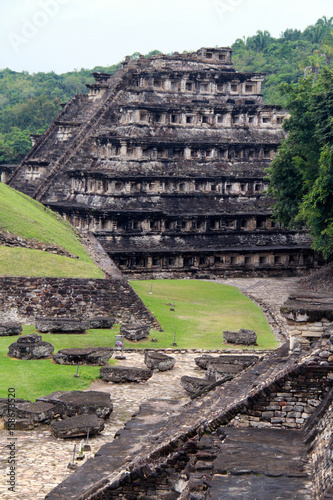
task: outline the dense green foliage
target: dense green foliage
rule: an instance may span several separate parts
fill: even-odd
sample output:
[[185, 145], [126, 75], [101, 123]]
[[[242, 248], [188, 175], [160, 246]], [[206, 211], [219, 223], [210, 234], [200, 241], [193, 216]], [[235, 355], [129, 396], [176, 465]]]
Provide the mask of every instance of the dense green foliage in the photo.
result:
[[284, 126], [288, 135], [279, 148], [279, 152], [268, 170], [270, 181], [269, 191], [276, 200], [275, 207], [276, 217], [287, 227], [306, 225], [309, 229], [314, 241], [313, 247], [317, 250], [321, 251], [326, 258], [333, 254], [333, 93], [333, 65], [322, 68], [318, 76], [314, 75], [309, 76], [295, 85], [285, 85], [283, 91], [288, 100], [288, 107], [290, 115]]
[[[31, 146], [30, 135], [42, 133], [61, 110], [60, 104], [68, 101], [77, 93], [87, 92], [86, 84], [94, 82], [91, 72], [98, 71], [113, 73], [121, 66], [116, 64], [108, 67], [96, 67], [92, 70], [83, 69], [58, 75], [52, 72], [32, 74], [25, 72], [16, 72], [6, 69], [0, 71], [0, 164], [20, 162]], [[268, 103], [286, 105], [286, 98], [278, 91], [278, 83], [295, 83], [303, 74], [305, 68], [309, 67], [317, 69], [333, 57], [332, 48], [326, 47], [324, 42], [333, 26], [332, 20], [324, 17], [303, 31], [288, 29], [278, 38], [273, 38], [268, 31], [258, 31], [256, 35], [243, 39], [239, 39], [232, 45], [233, 53], [233, 60], [236, 70], [240, 71], [268, 73], [263, 89], [264, 100]], [[156, 54], [156, 50], [146, 55], [150, 56]], [[130, 57], [137, 58], [139, 53], [135, 53]]]
[[324, 43], [333, 27], [333, 18], [328, 19], [324, 17], [317, 21], [315, 25], [308, 26], [303, 32], [298, 30], [288, 29], [278, 38], [272, 37], [268, 31], [258, 31], [256, 35], [245, 39], [239, 39], [232, 45], [233, 53], [233, 62], [237, 71], [258, 72], [263, 72], [267, 74], [263, 87], [263, 94], [266, 104], [279, 104], [285, 106], [288, 101], [278, 88], [280, 83], [296, 83], [304, 74], [305, 68], [317, 68], [329, 62], [332, 55], [331, 49]]

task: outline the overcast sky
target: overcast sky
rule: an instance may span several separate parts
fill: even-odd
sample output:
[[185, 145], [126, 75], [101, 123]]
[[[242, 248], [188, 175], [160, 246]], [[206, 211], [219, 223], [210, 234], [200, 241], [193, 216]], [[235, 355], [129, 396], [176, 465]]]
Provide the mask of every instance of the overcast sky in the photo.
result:
[[26, 70], [30, 72], [53, 71], [60, 73], [82, 68], [90, 69], [97, 65], [106, 66], [119, 62], [127, 55], [137, 52], [145, 54], [156, 49], [166, 53], [174, 51], [196, 50], [202, 47], [229, 46], [238, 38], [254, 35], [257, 30], [267, 30], [277, 38], [286, 28], [303, 29], [324, 15], [329, 18], [333, 16], [333, 0], [0, 0], [1, 11], [0, 26], [1, 45], [0, 60], [0, 70], [7, 67], [16, 71]]

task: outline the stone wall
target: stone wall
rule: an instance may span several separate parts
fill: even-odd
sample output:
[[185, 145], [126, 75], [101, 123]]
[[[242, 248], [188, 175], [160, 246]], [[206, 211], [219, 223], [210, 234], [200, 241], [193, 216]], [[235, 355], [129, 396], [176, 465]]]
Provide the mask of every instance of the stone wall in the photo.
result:
[[240, 414], [233, 419], [230, 424], [239, 427], [257, 427], [302, 428], [304, 424], [320, 403], [331, 384], [331, 380], [327, 375], [327, 371], [326, 367], [316, 367], [315, 369], [307, 368], [303, 368], [298, 374], [292, 373], [287, 376], [285, 380], [276, 383], [267, 388], [258, 395], [253, 402], [247, 405]]
[[291, 338], [294, 337], [299, 337], [303, 340], [307, 340], [317, 338], [321, 338], [329, 327], [333, 329], [333, 323], [326, 318], [321, 318], [321, 320], [316, 322], [304, 321], [303, 322], [287, 319], [288, 330]]
[[331, 294], [327, 293], [314, 293], [301, 290], [289, 298], [281, 308], [281, 313], [285, 318], [287, 323], [290, 340], [290, 345], [292, 350], [297, 339], [303, 343], [308, 343], [319, 338], [319, 339], [333, 331], [333, 300]]
[[94, 500], [103, 500], [106, 498], [111, 499], [115, 498], [134, 499], [144, 499], [148, 498], [152, 500], [158, 500], [166, 498], [170, 495], [169, 500], [175, 500], [178, 498], [177, 489], [173, 483], [177, 480], [178, 476], [185, 467], [189, 460], [189, 458], [183, 450], [169, 458], [159, 467], [153, 468], [146, 466], [139, 468], [127, 475], [124, 474], [112, 484], [112, 489], [107, 489], [107, 492], [104, 491], [93, 496]]
[[160, 329], [160, 325], [131, 287], [125, 279], [102, 280], [104, 279], [52, 278], [1, 277], [0, 282], [0, 320], [14, 320], [28, 324], [33, 323], [36, 316], [73, 317], [88, 317], [106, 315], [115, 317], [118, 322], [124, 322], [142, 320], [149, 323], [152, 327]]
[[[232, 380], [170, 413], [160, 406], [144, 405], [130, 423], [117, 433], [117, 439], [104, 445], [95, 456], [46, 496], [47, 500], [56, 500], [60, 498], [87, 499], [123, 498], [160, 500], [164, 498], [169, 500], [190, 498], [183, 489], [189, 477], [197, 495], [192, 498], [219, 498], [218, 494], [214, 496], [205, 495], [204, 487], [210, 488], [210, 476], [214, 471], [215, 452], [206, 454], [206, 445], [225, 438], [220, 428], [225, 427], [236, 435], [246, 436], [245, 458], [237, 466], [237, 471], [229, 475], [229, 479], [243, 472], [248, 482], [252, 470], [255, 483], [263, 471], [258, 471], [256, 462], [258, 449], [255, 443], [249, 446], [249, 437], [258, 432], [256, 442], [262, 446], [267, 436], [273, 434], [285, 437], [284, 456], [288, 458], [294, 480], [303, 477], [303, 492], [306, 487], [309, 496], [291, 495], [283, 497], [310, 499], [312, 485], [311, 466], [308, 462], [307, 449], [302, 443], [303, 433], [297, 428], [304, 426], [296, 418], [305, 419], [305, 415], [284, 416], [287, 425], [272, 423], [272, 415], [265, 415], [261, 423], [266, 429], [240, 429], [233, 428], [236, 416], [245, 417], [255, 406], [262, 402], [261, 417], [270, 404], [277, 404], [281, 407], [291, 406], [286, 413], [303, 409], [302, 413], [314, 415], [332, 385], [333, 364], [320, 356], [323, 348], [290, 353], [287, 343], [238, 375]], [[328, 460], [327, 447], [318, 437], [318, 462]], [[271, 455], [264, 450], [263, 465], [268, 458], [281, 458], [274, 441]], [[284, 475], [279, 473], [276, 487], [283, 488], [290, 474], [287, 470]], [[305, 479], [302, 470], [294, 470], [303, 464], [308, 466]], [[255, 498], [255, 495], [245, 495], [242, 489], [239, 498]], [[249, 451], [256, 469], [249, 468]], [[274, 462], [269, 473], [270, 477], [275, 476]], [[216, 474], [225, 477], [225, 468], [220, 469]], [[230, 463], [234, 457], [234, 449], [227, 458]], [[192, 458], [198, 459], [193, 469], [191, 462]], [[220, 456], [226, 458], [226, 454], [222, 448]], [[318, 429], [322, 429], [324, 434], [324, 426], [318, 423]], [[286, 418], [296, 419], [287, 423]], [[295, 446], [296, 434], [299, 445]], [[198, 443], [198, 452], [194, 449]], [[332, 393], [328, 397], [331, 402]], [[322, 445], [322, 460], [320, 449]]]
[[309, 452], [311, 453], [314, 472], [314, 487], [316, 498], [321, 498], [329, 489], [333, 488], [333, 438], [332, 434], [333, 424], [333, 404], [332, 400], [333, 392], [333, 387], [319, 406], [317, 410], [308, 421], [304, 429], [306, 442], [309, 444]]

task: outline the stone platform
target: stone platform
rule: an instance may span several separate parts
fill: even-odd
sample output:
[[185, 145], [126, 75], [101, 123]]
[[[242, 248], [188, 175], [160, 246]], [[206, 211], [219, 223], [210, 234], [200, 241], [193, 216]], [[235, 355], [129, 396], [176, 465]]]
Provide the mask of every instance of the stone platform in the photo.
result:
[[[202, 377], [202, 371], [195, 365], [194, 358], [198, 357], [201, 353], [185, 354], [171, 354], [176, 357], [177, 362], [173, 370], [165, 372], [156, 372], [153, 377], [144, 384], [134, 384], [127, 383], [117, 386], [117, 392], [111, 386], [101, 380], [97, 380], [91, 384], [90, 389], [100, 391], [111, 392], [114, 408], [111, 420], [107, 421], [103, 433], [91, 440], [92, 451], [86, 453], [85, 463], [91, 457], [106, 443], [112, 442], [115, 432], [123, 427], [125, 422], [129, 420], [133, 413], [137, 413], [141, 404], [149, 400], [163, 398], [164, 404], [160, 401], [158, 405], [170, 414], [175, 408], [166, 402], [175, 398], [180, 406], [189, 401], [190, 397], [180, 384], [180, 377], [185, 376]], [[21, 500], [30, 500], [32, 496], [38, 499], [44, 499], [46, 494], [67, 477], [71, 476], [72, 472], [67, 469], [67, 465], [71, 458], [74, 444], [78, 440], [70, 439], [64, 441], [54, 438], [48, 429], [41, 428], [34, 431], [26, 432], [18, 431], [14, 433], [17, 440], [17, 452], [20, 457], [20, 463], [18, 471], [18, 481], [17, 494]], [[280, 279], [266, 278], [235, 279], [217, 280], [224, 284], [238, 287], [244, 293], [257, 302], [261, 307], [276, 334], [281, 338], [285, 337], [287, 329], [286, 323], [280, 312], [280, 308], [296, 285], [297, 278], [284, 278]], [[8, 492], [6, 482], [7, 465], [3, 462], [0, 466], [0, 496], [7, 500], [12, 500], [13, 496]], [[145, 367], [142, 353], [126, 353], [126, 360], [122, 361], [122, 365]], [[0, 446], [7, 446], [8, 430], [0, 430]]]

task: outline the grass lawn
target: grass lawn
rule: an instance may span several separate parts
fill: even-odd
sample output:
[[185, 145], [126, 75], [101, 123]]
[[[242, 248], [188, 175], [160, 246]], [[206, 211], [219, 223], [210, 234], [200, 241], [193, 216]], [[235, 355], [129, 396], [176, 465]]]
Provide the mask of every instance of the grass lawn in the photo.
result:
[[[8, 388], [15, 388], [17, 398], [23, 398], [33, 401], [37, 398], [48, 394], [54, 391], [79, 390], [87, 389], [93, 380], [99, 377], [100, 366], [80, 366], [79, 371], [80, 378], [73, 377], [77, 370], [77, 366], [55, 364], [51, 359], [39, 360], [20, 360], [7, 357], [9, 345], [17, 340], [17, 336], [10, 337], [0, 337], [0, 363], [1, 367], [0, 390], [0, 397], [6, 397]], [[61, 349], [75, 347], [114, 347], [114, 336], [119, 330], [119, 325], [110, 330], [90, 330], [88, 334], [70, 335], [60, 335], [48, 334], [42, 335], [44, 341], [52, 343], [55, 352]], [[35, 333], [36, 331], [33, 325], [23, 326], [23, 334]], [[110, 359], [109, 364], [115, 364], [116, 360]]]
[[[244, 295], [236, 288], [216, 283], [194, 280], [150, 280], [146, 281], [131, 281], [131, 285], [162, 326], [165, 332], [151, 331], [150, 338], [155, 337], [159, 342], [153, 343], [149, 340], [134, 343], [126, 342], [125, 347], [142, 347], [167, 348], [171, 346], [176, 331], [176, 343], [179, 348], [190, 348], [219, 349], [232, 346], [223, 343], [222, 335], [224, 330], [237, 330], [241, 328], [252, 329], [257, 333], [258, 349], [273, 349], [277, 347], [278, 343], [267, 322], [260, 308]], [[173, 302], [175, 311], [171, 311]], [[152, 286], [152, 295], [149, 294]]]
[[14, 247], [10, 247], [0, 246], [0, 276], [7, 276], [49, 277], [88, 278], [104, 279], [104, 275], [103, 271], [97, 267], [94, 263], [71, 258], [38, 250]]
[[[148, 340], [137, 342], [125, 341], [125, 348], [167, 348], [172, 346], [175, 330], [177, 347], [185, 348], [221, 349], [235, 346], [223, 344], [222, 334], [223, 330], [237, 330], [242, 327], [256, 330], [259, 349], [275, 349], [278, 344], [268, 324], [259, 307], [233, 287], [215, 283], [195, 280], [153, 280], [151, 281], [132, 281], [131, 284], [138, 294], [162, 325], [164, 332], [152, 331]], [[9, 345], [17, 340], [17, 336], [0, 338], [0, 362], [1, 368], [0, 397], [6, 397], [8, 388], [12, 387], [16, 389], [16, 397], [32, 400], [57, 390], [82, 390], [88, 388], [91, 382], [99, 376], [99, 367], [80, 366], [80, 378], [75, 378], [76, 366], [57, 365], [51, 360], [18, 360], [8, 358], [7, 354]], [[104, 346], [115, 347], [115, 335], [119, 333], [119, 325], [115, 325], [111, 330], [91, 330], [86, 334], [77, 335], [49, 334], [42, 335], [43, 340], [54, 344], [54, 353], [61, 349], [75, 347], [100, 347]], [[27, 325], [23, 327], [23, 334], [35, 333], [34, 325]], [[155, 343], [151, 343], [152, 336], [159, 340]], [[111, 364], [116, 363], [112, 358]], [[152, 286], [152, 295], [149, 294]]]

